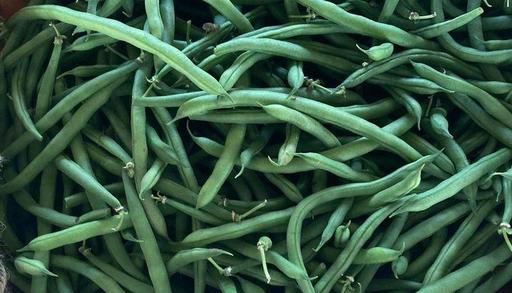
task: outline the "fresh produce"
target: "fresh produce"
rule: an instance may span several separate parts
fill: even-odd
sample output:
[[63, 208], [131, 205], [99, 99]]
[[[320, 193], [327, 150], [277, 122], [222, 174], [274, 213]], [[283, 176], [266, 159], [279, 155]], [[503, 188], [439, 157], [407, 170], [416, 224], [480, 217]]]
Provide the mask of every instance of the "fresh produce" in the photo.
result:
[[1, 26], [0, 77], [0, 216], [3, 263], [0, 286], [8, 275], [10, 289], [25, 292], [316, 292], [497, 292], [512, 281], [512, 227], [512, 8], [509, 1], [407, 0], [364, 1], [286, 0], [111, 0], [65, 1], [33, 0], [11, 17], [4, 0], [0, 4], [5, 19]]

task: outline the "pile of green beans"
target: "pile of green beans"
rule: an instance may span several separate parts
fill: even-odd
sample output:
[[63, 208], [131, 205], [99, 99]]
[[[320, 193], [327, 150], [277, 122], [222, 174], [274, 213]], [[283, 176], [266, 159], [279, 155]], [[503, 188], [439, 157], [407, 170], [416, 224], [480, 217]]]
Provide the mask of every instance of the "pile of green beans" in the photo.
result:
[[10, 292], [57, 293], [86, 292], [228, 292], [319, 292], [510, 292], [512, 282], [512, 90], [512, 4], [505, 0], [369, 0], [85, 0], [71, 1], [31, 0], [26, 7], [0, 25], [0, 226], [0, 256], [7, 273]]

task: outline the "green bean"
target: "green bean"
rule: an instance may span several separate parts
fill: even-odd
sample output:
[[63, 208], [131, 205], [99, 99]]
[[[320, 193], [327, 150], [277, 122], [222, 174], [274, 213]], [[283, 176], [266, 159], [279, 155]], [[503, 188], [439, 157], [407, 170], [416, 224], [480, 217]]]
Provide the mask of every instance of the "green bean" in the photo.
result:
[[373, 61], [380, 61], [389, 57], [393, 54], [394, 47], [392, 43], [383, 43], [380, 45], [371, 47], [367, 49], [363, 49], [358, 45], [356, 45], [358, 49], [366, 55]]
[[54, 47], [51, 55], [50, 60], [41, 80], [39, 90], [37, 97], [34, 118], [37, 121], [47, 112], [51, 102], [51, 96], [53, 92], [56, 73], [59, 65], [60, 56], [62, 48], [63, 37], [59, 35], [54, 38]]
[[48, 276], [56, 277], [58, 276], [47, 269], [44, 263], [39, 260], [35, 259], [31, 259], [26, 257], [21, 256], [14, 259], [14, 264], [18, 272], [28, 274], [35, 277]]
[[[190, 163], [180, 135], [174, 123], [172, 123], [172, 119], [168, 111], [163, 108], [154, 108], [153, 111], [159, 123], [163, 129], [167, 142], [171, 144], [179, 160], [178, 170], [181, 178], [187, 187], [195, 191], [199, 190], [198, 183]], [[168, 237], [166, 227], [165, 221], [162, 216], [159, 227], [160, 232], [165, 232], [165, 237]], [[200, 276], [202, 275], [196, 269], [196, 276], [199, 276], [195, 280], [195, 286], [203, 286]], [[184, 215], [178, 215], [177, 220], [178, 222], [177, 227], [183, 227], [185, 218]], [[204, 265], [201, 264], [194, 267], [197, 269], [201, 267], [204, 269]], [[196, 226], [197, 222], [193, 219], [193, 225]], [[151, 216], [152, 212], [147, 214]], [[154, 203], [151, 201], [147, 201], [149, 202]]]
[[510, 181], [509, 171], [502, 173], [495, 173], [492, 175], [500, 175], [504, 177], [502, 180], [502, 186], [504, 194], [504, 206], [501, 223], [499, 225], [498, 233], [502, 235], [509, 248], [512, 248], [508, 235], [510, 234], [510, 223], [512, 216], [512, 206], [510, 200], [510, 198], [506, 196], [512, 188], [512, 184]]
[[24, 127], [31, 135], [35, 139], [42, 142], [42, 135], [38, 131], [32, 120], [29, 115], [28, 110], [25, 104], [25, 98], [23, 92], [22, 84], [24, 83], [24, 79], [22, 76], [25, 66], [23, 65], [28, 65], [27, 61], [24, 61], [23, 63], [17, 66], [13, 74], [11, 81], [11, 99], [13, 103], [13, 107], [17, 117]]
[[274, 251], [270, 250], [268, 253], [267, 259], [286, 275], [291, 278], [296, 279], [306, 279], [307, 275], [303, 272], [295, 265], [285, 258], [280, 254]]
[[51, 263], [53, 266], [80, 274], [86, 277], [106, 292], [111, 293], [124, 292], [124, 291], [115, 280], [110, 277], [94, 267], [86, 263], [69, 256], [57, 255], [52, 255], [51, 259]]
[[[146, 113], [145, 109], [134, 105], [136, 97], [143, 96], [146, 84], [146, 77], [149, 73], [150, 60], [144, 60], [143, 66], [136, 71], [132, 88], [132, 105], [130, 115], [131, 121], [130, 126], [133, 134], [132, 136], [131, 145], [133, 158], [135, 185], [140, 192], [140, 185], [143, 177], [147, 170], [148, 158], [148, 140], [145, 134], [147, 132], [146, 117]], [[145, 206], [149, 207], [147, 202]]]
[[448, 272], [447, 268], [455, 258], [456, 254], [460, 251], [460, 249], [474, 233], [480, 224], [495, 206], [495, 200], [489, 200], [481, 205], [475, 212], [470, 214], [459, 227], [451, 239], [446, 243], [441, 251], [432, 265], [427, 271], [423, 282], [424, 286], [436, 281], [444, 276]]
[[468, 95], [480, 103], [484, 109], [485, 109], [493, 116], [501, 122], [510, 127], [512, 124], [509, 119], [511, 119], [512, 115], [498, 100], [486, 92], [475, 86], [459, 78], [444, 74], [443, 74], [424, 64], [417, 63], [413, 63], [414, 68], [418, 74], [439, 84], [447, 89], [463, 93]]
[[[511, 221], [512, 217], [512, 203], [508, 197], [504, 195], [504, 208], [502, 218], [502, 222], [504, 223], [508, 223]], [[510, 170], [506, 171], [508, 172], [502, 173], [495, 173], [495, 175], [499, 175], [503, 176], [502, 182], [504, 191], [505, 190], [509, 190], [512, 188], [512, 184], [510, 176], [509, 177]]]
[[[246, 201], [227, 199], [223, 199], [222, 205], [226, 207], [234, 210], [240, 213], [244, 213], [254, 208], [258, 207], [260, 211], [274, 211], [278, 209], [282, 209], [290, 206], [290, 201], [285, 198], [278, 198], [274, 199], [269, 199], [267, 200], [263, 199], [263, 202], [259, 200], [257, 201]], [[261, 203], [266, 202], [263, 204]]]
[[211, 270], [211, 275], [219, 288], [220, 291], [224, 293], [236, 293], [237, 291], [236, 285], [235, 285], [234, 281], [227, 277], [221, 274], [219, 271], [215, 270]]
[[100, 259], [92, 253], [90, 248], [80, 247], [80, 253], [92, 264], [121, 285], [130, 291], [135, 292], [154, 292], [153, 288], [145, 283], [132, 277]]
[[480, 7], [479, 7], [461, 15], [447, 21], [441, 22], [427, 26], [417, 30], [411, 32], [413, 33], [427, 39], [436, 37], [454, 30], [465, 25], [469, 23], [473, 20], [481, 15], [485, 11]]
[[32, 240], [24, 247], [19, 251], [47, 251], [73, 243], [82, 241], [94, 237], [114, 233], [119, 230], [122, 230], [132, 226], [132, 223], [127, 213], [123, 215], [116, 215], [107, 219], [93, 221], [77, 225], [55, 232], [50, 233], [37, 237]]
[[176, 254], [166, 263], [167, 271], [171, 276], [178, 271], [178, 269], [189, 264], [200, 260], [204, 260], [218, 256], [224, 254], [232, 256], [233, 254], [224, 250], [220, 249], [212, 248], [192, 248], [194, 249], [182, 250]]
[[377, 193], [369, 198], [369, 205], [375, 207], [381, 206], [396, 201], [416, 188], [420, 184], [421, 178], [421, 172], [424, 166], [425, 165], [421, 165], [417, 170], [415, 170], [408, 175], [401, 181]]
[[[409, 200], [395, 212], [395, 214], [410, 211], [421, 211], [427, 209], [433, 205], [449, 198], [465, 187], [476, 181], [484, 175], [494, 170], [499, 166], [512, 158], [512, 154], [506, 149], [501, 149], [496, 152], [489, 155], [470, 165], [462, 170], [458, 173], [443, 181], [434, 188], [419, 194], [413, 194]], [[464, 182], [459, 179], [464, 177]]]
[[453, 71], [465, 76], [471, 76], [480, 77], [481, 75], [477, 68], [471, 66], [454, 58], [450, 54], [419, 49], [410, 49], [393, 55], [387, 59], [377, 62], [372, 63], [355, 71], [349, 75], [341, 85], [350, 88], [360, 84], [369, 79], [406, 63], [412, 60], [416, 62], [433, 62], [441, 64]]
[[340, 110], [346, 111], [346, 112], [367, 120], [377, 119], [383, 117], [387, 115], [398, 108], [398, 104], [393, 99], [387, 98], [373, 103], [362, 105], [354, 105], [350, 106], [336, 107]]
[[174, 0], [161, 0], [160, 3], [160, 12], [163, 24], [163, 29], [162, 40], [167, 43], [172, 43], [175, 39], [175, 27], [176, 17], [175, 13]]
[[378, 19], [378, 21], [384, 23], [388, 23], [390, 18], [393, 14], [399, 2], [399, 0], [385, 0], [384, 3]]
[[443, 137], [444, 138], [453, 139], [453, 137], [450, 133], [449, 129], [448, 120], [446, 119], [447, 113], [446, 109], [441, 108], [437, 107], [431, 110], [430, 122], [430, 126], [432, 127], [433, 132], [434, 132], [438, 135]]
[[305, 78], [303, 70], [303, 66], [302, 62], [298, 62], [294, 61], [290, 63], [289, 68], [287, 75], [287, 79], [288, 83], [292, 89], [290, 93], [290, 97], [291, 96], [301, 88], [304, 82], [304, 78]]
[[252, 51], [269, 55], [275, 55], [289, 58], [294, 60], [310, 62], [345, 72], [355, 69], [356, 65], [342, 58], [319, 52], [315, 50], [308, 49], [293, 43], [284, 41], [265, 38], [239, 38], [220, 44], [215, 47], [214, 53], [219, 56], [238, 51]]
[[86, 191], [96, 195], [97, 197], [102, 199], [106, 203], [119, 213], [124, 209], [118, 199], [116, 198], [89, 174], [82, 169], [74, 162], [69, 159], [59, 155], [55, 160], [55, 163], [58, 169], [60, 170], [73, 180], [83, 187]]
[[319, 251], [322, 246], [334, 235], [336, 230], [338, 226], [340, 226], [349, 210], [352, 206], [353, 200], [352, 198], [344, 199], [334, 212], [332, 213], [326, 226], [323, 231], [319, 244], [314, 248], [315, 252]]
[[69, 70], [62, 73], [56, 77], [57, 80], [70, 75], [77, 77], [95, 77], [115, 69], [118, 66], [108, 65], [103, 65], [99, 64], [101, 65], [91, 65], [77, 66], [72, 69]]
[[[53, 209], [55, 204], [55, 197], [57, 178], [57, 170], [52, 166], [44, 170], [41, 176], [41, 182], [45, 182], [40, 185], [39, 191], [41, 207], [54, 211]], [[36, 293], [39, 292], [48, 292], [48, 279], [45, 275], [41, 277], [36, 277], [32, 278], [32, 292]], [[37, 224], [38, 235], [42, 235], [47, 233], [51, 233], [52, 229], [51, 224], [45, 222], [44, 220], [38, 219]], [[42, 262], [43, 266], [48, 266], [50, 261], [50, 256], [48, 252], [35, 252], [33, 258]]]
[[126, 147], [131, 152], [131, 145], [132, 135], [129, 130], [131, 129], [119, 119], [117, 114], [111, 106], [108, 104], [101, 108], [101, 110], [107, 119], [115, 134], [125, 148]]
[[240, 32], [245, 33], [254, 30], [254, 29], [248, 19], [228, 0], [206, 0], [206, 2], [217, 10], [222, 14], [237, 27]]
[[314, 51], [332, 56], [347, 58], [349, 61], [357, 63], [363, 62], [365, 57], [363, 53], [357, 52], [350, 50], [354, 48], [346, 49], [340, 49], [336, 47], [319, 42], [315, 41], [307, 40], [293, 40], [293, 44], [299, 45], [309, 50]]
[[485, 43], [484, 44], [487, 50], [497, 50], [512, 49], [512, 41], [510, 40], [487, 40], [483, 42]]
[[429, 218], [418, 224], [404, 233], [398, 238], [394, 247], [399, 248], [402, 243], [405, 243], [405, 250], [407, 250], [414, 246], [421, 241], [428, 238], [432, 235], [437, 231], [456, 221], [470, 210], [468, 203], [459, 203], [452, 207], [439, 212], [435, 215]]
[[155, 153], [158, 158], [166, 163], [175, 165], [179, 164], [179, 160], [176, 155], [172, 147], [164, 142], [158, 135], [155, 129], [148, 125], [146, 127], [146, 134], [149, 148]]
[[[24, 190], [19, 191], [14, 193], [14, 198], [17, 203], [24, 209], [30, 213], [44, 221], [59, 227], [69, 227], [74, 225], [77, 221], [77, 217], [58, 212], [50, 208], [37, 203], [30, 195], [29, 193]], [[42, 173], [46, 177], [45, 173], [49, 172], [47, 171]]]
[[228, 223], [220, 226], [209, 228], [204, 228], [193, 232], [186, 237], [182, 242], [184, 244], [188, 246], [200, 246], [222, 240], [238, 238], [256, 231], [260, 231], [272, 227], [286, 223], [293, 210], [293, 208], [286, 209], [268, 213], [245, 220], [239, 223]]
[[317, 153], [296, 153], [295, 156], [303, 159], [307, 164], [311, 165], [315, 168], [327, 171], [341, 178], [347, 179], [351, 181], [362, 182], [374, 180], [376, 177], [368, 173], [354, 170], [349, 166], [341, 162], [336, 161]]
[[[362, 265], [381, 264], [391, 262], [397, 259], [403, 252], [403, 251], [394, 250], [389, 248], [379, 247], [374, 247], [367, 249], [362, 249], [358, 252], [353, 261], [353, 264], [357, 265], [364, 264]], [[336, 250], [336, 254], [330, 255], [336, 257], [335, 255], [340, 254]], [[329, 249], [326, 246], [324, 249]]]
[[269, 128], [264, 128], [261, 130], [261, 134], [258, 135], [249, 146], [249, 147], [242, 151], [240, 155], [240, 160], [241, 168], [239, 172], [235, 175], [235, 179], [242, 175], [246, 165], [249, 165], [253, 157], [262, 151], [262, 150], [268, 142], [273, 133], [273, 129]]
[[205, 223], [212, 225], [221, 225], [225, 222], [206, 212], [199, 210], [193, 208], [189, 206], [173, 200], [168, 199], [162, 196], [158, 197], [158, 196], [153, 199], [160, 201], [162, 204], [166, 204], [174, 208], [179, 211]]
[[163, 129], [166, 139], [172, 146], [178, 158], [179, 162], [178, 168], [181, 177], [186, 186], [190, 189], [194, 191], [199, 191], [200, 189], [198, 185], [197, 180], [194, 174], [194, 171], [191, 166], [180, 135], [174, 123], [172, 123], [172, 118], [167, 110], [162, 108], [154, 108], [153, 111], [156, 117]]
[[25, 96], [27, 97], [26, 104], [33, 104], [33, 99], [36, 94], [35, 93], [38, 87], [38, 83], [40, 82], [42, 71], [43, 73], [47, 60], [48, 56], [50, 55], [50, 49], [55, 46], [49, 46], [51, 42], [47, 42], [36, 51], [34, 53], [30, 58], [29, 68], [32, 68], [27, 73], [25, 84]]
[[[302, 279], [306, 278], [303, 272], [294, 264], [289, 261], [285, 258], [278, 252], [274, 249], [265, 252], [267, 262], [275, 266], [286, 275], [291, 278], [296, 279]], [[256, 263], [261, 262], [260, 254], [253, 246], [238, 240], [231, 240], [226, 242], [228, 247], [239, 253], [256, 261]]]
[[492, 94], [509, 94], [512, 89], [512, 84], [507, 82], [497, 81], [484, 81], [468, 80], [469, 82], [485, 91], [486, 91]]
[[137, 106], [152, 107], [178, 107], [186, 101], [207, 94], [203, 91], [197, 91], [193, 92], [178, 93], [165, 96], [146, 96], [143, 98], [134, 95], [133, 104]]
[[371, 84], [384, 85], [388, 85], [392, 86], [399, 87], [412, 93], [424, 95], [432, 95], [438, 93], [452, 93], [453, 91], [446, 89], [435, 83], [429, 80], [422, 78], [415, 77], [411, 78], [395, 76], [390, 74], [384, 75], [375, 76], [367, 82]]
[[158, 159], [156, 159], [151, 166], [147, 172], [145, 173], [140, 182], [139, 193], [139, 197], [143, 202], [147, 194], [151, 192], [151, 190], [160, 178], [164, 170], [165, 170], [166, 164]]
[[96, 144], [101, 146], [111, 154], [115, 156], [125, 164], [127, 164], [133, 160], [128, 153], [113, 139], [105, 135], [91, 127], [87, 125], [82, 131], [88, 138]]
[[419, 37], [406, 32], [394, 26], [377, 22], [361, 16], [350, 13], [332, 3], [315, 0], [298, 0], [299, 3], [310, 8], [320, 15], [333, 22], [343, 26], [346, 26], [360, 34], [370, 36], [379, 39], [384, 39], [401, 46], [408, 47], [415, 47], [427, 49], [436, 48], [434, 44]]
[[293, 202], [297, 203], [301, 201], [303, 197], [300, 191], [295, 184], [294, 184], [290, 181], [284, 176], [279, 174], [272, 174], [268, 173], [263, 175], [276, 187], [282, 192], [284, 196]]
[[[135, 62], [128, 62], [116, 69], [115, 69], [85, 83], [65, 97], [41, 118], [35, 125], [37, 129], [40, 133], [44, 133], [54, 125], [67, 113], [76, 106], [93, 95], [96, 96], [106, 95], [107, 90], [111, 91], [113, 86], [112, 83], [119, 85], [123, 83], [119, 80], [124, 80], [125, 76], [137, 68], [138, 64]], [[3, 150], [3, 155], [8, 158], [13, 157], [21, 151], [33, 141], [34, 139], [30, 133], [26, 132]], [[93, 102], [89, 102], [89, 104], [94, 104]]]
[[107, 17], [111, 15], [115, 12], [122, 7], [122, 2], [124, 1], [116, 0], [107, 0], [101, 8], [98, 10], [97, 15], [105, 17]]
[[327, 128], [323, 127], [319, 122], [312, 118], [297, 111], [278, 104], [273, 104], [260, 107], [268, 114], [289, 124], [291, 124], [304, 131], [309, 133], [321, 141], [326, 146], [330, 148], [335, 147], [340, 145], [340, 143], [336, 136], [330, 132]]
[[447, 290], [457, 290], [470, 283], [470, 282], [483, 276], [494, 269], [498, 265], [510, 257], [510, 252], [505, 244], [502, 245], [485, 255], [474, 260], [465, 266], [452, 272], [444, 277], [421, 288], [418, 292], [424, 293], [431, 292], [437, 292], [442, 289]]
[[92, 210], [89, 212], [83, 214], [79, 217], [76, 220], [76, 224], [79, 224], [95, 220], [98, 220], [106, 218], [110, 216], [111, 216], [111, 212], [110, 208], [102, 208], [104, 209], [100, 209]]
[[[446, 152], [450, 159], [453, 161], [457, 171], [461, 171], [470, 164], [463, 149], [457, 143], [453, 138], [437, 137], [441, 144], [446, 150]], [[462, 189], [467, 197], [471, 206], [473, 210], [476, 208], [476, 201], [477, 185], [474, 183]], [[448, 127], [448, 123], [444, 118], [440, 118], [442, 124], [440, 128], [436, 133], [432, 133], [435, 131], [434, 127], [434, 122], [431, 121], [431, 125], [430, 126], [426, 124], [425, 128], [427, 132], [431, 133], [434, 137], [439, 136], [439, 132], [446, 133], [451, 136], [447, 129]], [[433, 111], [438, 108], [431, 110]]]
[[96, 163], [104, 170], [115, 176], [120, 176], [124, 166], [122, 162], [106, 153], [100, 148], [95, 145], [90, 143], [86, 143], [85, 148], [91, 159], [93, 161]]
[[277, 162], [272, 161], [269, 156], [269, 160], [272, 165], [281, 166], [285, 166], [290, 163], [295, 155], [301, 132], [299, 128], [291, 124], [287, 123], [286, 126], [286, 133], [285, 140], [281, 146], [278, 153], [278, 158]]
[[159, 1], [155, 0], [144, 0], [145, 9], [147, 17], [147, 21], [149, 28], [150, 33], [161, 40], [164, 28], [164, 26], [161, 15]]
[[239, 155], [244, 135], [245, 137], [246, 125], [233, 125], [230, 130], [226, 139], [226, 145], [210, 176], [199, 192], [196, 207], [200, 208], [211, 202], [231, 172], [235, 163], [236, 159]]
[[429, 142], [423, 138], [417, 135], [412, 132], [408, 132], [401, 136], [406, 142], [419, 151], [427, 155], [437, 154], [433, 162], [437, 165], [443, 170], [451, 174], [455, 173], [455, 167], [453, 163], [447, 155], [442, 152]]
[[423, 112], [421, 105], [417, 102], [415, 98], [410, 95], [405, 91], [401, 89], [397, 88], [386, 87], [386, 90], [394, 97], [392, 98], [405, 107], [408, 113], [414, 116], [417, 122], [418, 129], [420, 129], [420, 125], [421, 119]]
[[112, 44], [116, 42], [116, 40], [104, 34], [100, 33], [93, 33], [81, 37], [76, 39], [73, 43], [65, 48], [63, 52], [80, 51], [87, 51], [99, 47]]
[[163, 261], [160, 254], [159, 248], [147, 217], [143, 208], [142, 204], [139, 200], [135, 187], [131, 182], [125, 170], [122, 175], [129, 209], [132, 216], [132, 222], [138, 237], [143, 241], [140, 246], [146, 260], [146, 263], [153, 286], [156, 292], [172, 292]]
[[[197, 201], [197, 193], [183, 186], [178, 184], [171, 180], [165, 178], [161, 178], [156, 185], [157, 190], [159, 190], [163, 193], [169, 196], [177, 199], [189, 205], [195, 206]], [[215, 216], [224, 221], [232, 221], [232, 214], [225, 209], [215, 204], [211, 203], [203, 207], [203, 210], [208, 213]]]
[[270, 55], [248, 51], [248, 52], [243, 53], [234, 61], [232, 65], [223, 72], [219, 79], [219, 83], [227, 90], [232, 89], [239, 80], [242, 75], [255, 64], [260, 61], [270, 58]]
[[97, 16], [72, 10], [61, 6], [45, 5], [27, 7], [10, 20], [11, 25], [23, 20], [46, 19], [56, 19], [60, 21], [80, 26], [86, 29], [95, 30], [119, 40], [125, 41], [139, 48], [154, 54], [183, 74], [199, 87], [210, 93], [218, 95], [228, 95], [222, 87], [213, 77], [196, 66], [179, 50], [171, 46], [160, 41], [156, 38], [143, 31], [133, 28], [114, 20], [102, 18]]

